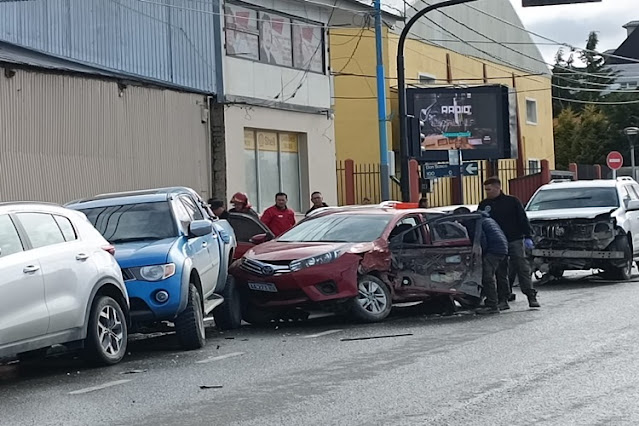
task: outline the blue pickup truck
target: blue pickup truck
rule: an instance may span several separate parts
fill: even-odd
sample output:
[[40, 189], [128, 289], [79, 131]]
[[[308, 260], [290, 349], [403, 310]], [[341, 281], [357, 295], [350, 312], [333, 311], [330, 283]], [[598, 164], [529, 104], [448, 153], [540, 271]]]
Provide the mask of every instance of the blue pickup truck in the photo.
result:
[[184, 349], [198, 349], [205, 345], [204, 317], [212, 313], [217, 326], [222, 329], [239, 328], [241, 321], [241, 305], [233, 277], [227, 273], [237, 246], [233, 229], [227, 221], [217, 219], [206, 204], [193, 189], [182, 187], [174, 187], [130, 192], [106, 194], [75, 201], [65, 207], [82, 211], [96, 228], [116, 249], [115, 256], [121, 268], [130, 299], [132, 330], [147, 329], [164, 322], [174, 323], [178, 339]]

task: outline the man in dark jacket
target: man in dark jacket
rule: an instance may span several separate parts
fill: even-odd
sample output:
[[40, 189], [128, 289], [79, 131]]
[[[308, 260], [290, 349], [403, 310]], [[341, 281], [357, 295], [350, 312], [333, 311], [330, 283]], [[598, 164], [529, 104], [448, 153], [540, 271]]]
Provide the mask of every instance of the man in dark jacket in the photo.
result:
[[312, 207], [306, 213], [306, 215], [320, 208], [329, 207], [323, 200], [323, 197], [321, 193], [316, 191], [312, 193], [311, 197]]
[[497, 222], [503, 231], [508, 241], [508, 260], [502, 261], [497, 271], [497, 285], [500, 310], [509, 309], [508, 302], [510, 291], [508, 268], [513, 268], [517, 275], [522, 293], [527, 296], [530, 307], [541, 307], [536, 298], [537, 292], [533, 287], [531, 275], [532, 275], [530, 264], [525, 255], [525, 248], [533, 249], [532, 230], [526, 214], [520, 201], [516, 198], [503, 193], [500, 179], [495, 176], [484, 181], [484, 189], [487, 197], [479, 205], [479, 210], [486, 212]]
[[209, 199], [208, 202], [209, 205], [214, 214], [220, 219], [224, 219], [225, 220], [229, 218], [229, 214], [224, 207], [224, 202], [221, 200], [213, 199]]
[[[477, 314], [488, 314], [499, 313], [496, 274], [497, 269], [508, 253], [508, 243], [506, 237], [498, 224], [488, 214], [484, 213], [481, 222], [481, 226], [480, 241], [482, 249], [482, 292], [485, 297], [485, 306], [476, 311]], [[475, 238], [476, 220], [471, 219], [461, 222], [467, 229], [472, 242]], [[452, 213], [457, 214], [466, 214], [471, 213], [469, 209], [465, 207], [459, 207]]]

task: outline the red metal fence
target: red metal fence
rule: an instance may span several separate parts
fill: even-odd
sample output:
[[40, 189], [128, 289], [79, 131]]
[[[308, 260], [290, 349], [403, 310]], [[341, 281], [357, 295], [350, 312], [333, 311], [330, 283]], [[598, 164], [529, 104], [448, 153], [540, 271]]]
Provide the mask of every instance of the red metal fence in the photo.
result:
[[[570, 171], [555, 171], [550, 169], [548, 160], [541, 160], [539, 168], [531, 170], [524, 170], [524, 175], [519, 177], [516, 163], [512, 160], [503, 160], [498, 163], [498, 176], [503, 183], [504, 192], [519, 198], [522, 203], [526, 204], [538, 188], [554, 179], [562, 178], [587, 180], [605, 178], [606, 172], [605, 167], [598, 165], [582, 165], [570, 164]], [[337, 163], [338, 199], [339, 205], [368, 204], [376, 204], [381, 202], [380, 175], [380, 169], [379, 164], [355, 164], [352, 159]], [[431, 186], [427, 196], [429, 200], [429, 205], [434, 207], [455, 204], [477, 204], [484, 198], [483, 187], [484, 180], [489, 177], [490, 171], [486, 162], [478, 162], [479, 169], [477, 176], [470, 176], [464, 177], [462, 183], [464, 188], [463, 199], [459, 200], [458, 182], [445, 178], [431, 180]], [[417, 201], [420, 197], [419, 190], [419, 170], [417, 162], [412, 159], [411, 166], [412, 187], [411, 201]], [[401, 200], [401, 189], [397, 178], [391, 178], [391, 200]]]

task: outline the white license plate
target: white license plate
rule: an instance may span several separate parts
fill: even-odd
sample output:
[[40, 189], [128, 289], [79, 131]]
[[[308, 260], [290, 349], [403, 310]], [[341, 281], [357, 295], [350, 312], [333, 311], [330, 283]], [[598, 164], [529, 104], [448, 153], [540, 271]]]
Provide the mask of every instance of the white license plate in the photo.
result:
[[268, 283], [248, 283], [249, 288], [253, 290], [269, 292], [276, 292], [278, 291], [275, 285], [276, 284]]

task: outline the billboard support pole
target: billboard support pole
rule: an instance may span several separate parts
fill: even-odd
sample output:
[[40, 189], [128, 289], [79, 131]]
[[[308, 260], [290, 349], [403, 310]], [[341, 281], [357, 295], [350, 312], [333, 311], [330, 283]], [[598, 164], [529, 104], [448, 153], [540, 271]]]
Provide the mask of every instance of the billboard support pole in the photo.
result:
[[410, 154], [410, 143], [408, 139], [408, 123], [406, 97], [404, 54], [405, 42], [410, 30], [419, 18], [434, 10], [455, 5], [472, 2], [478, 0], [448, 0], [443, 2], [431, 5], [421, 10], [411, 17], [404, 27], [398, 41], [397, 62], [399, 114], [400, 128], [400, 147], [401, 169], [401, 185], [402, 201], [406, 202], [410, 201], [410, 195], [411, 191], [410, 184], [409, 168]]
[[387, 130], [386, 94], [385, 92], [386, 86], [383, 56], [382, 29], [382, 17], [381, 0], [374, 0], [375, 14], [375, 34], [376, 46], [377, 68], [376, 72], [377, 86], [378, 117], [379, 135], [380, 163], [380, 179], [381, 201], [388, 201], [390, 198], [390, 171], [388, 153]]
[[459, 176], [458, 182], [459, 188], [459, 196], [460, 204], [463, 205], [464, 203], [464, 187], [463, 182], [464, 178], [463, 171], [463, 153], [462, 149], [458, 149], [459, 157], [459, 172], [458, 170]]

